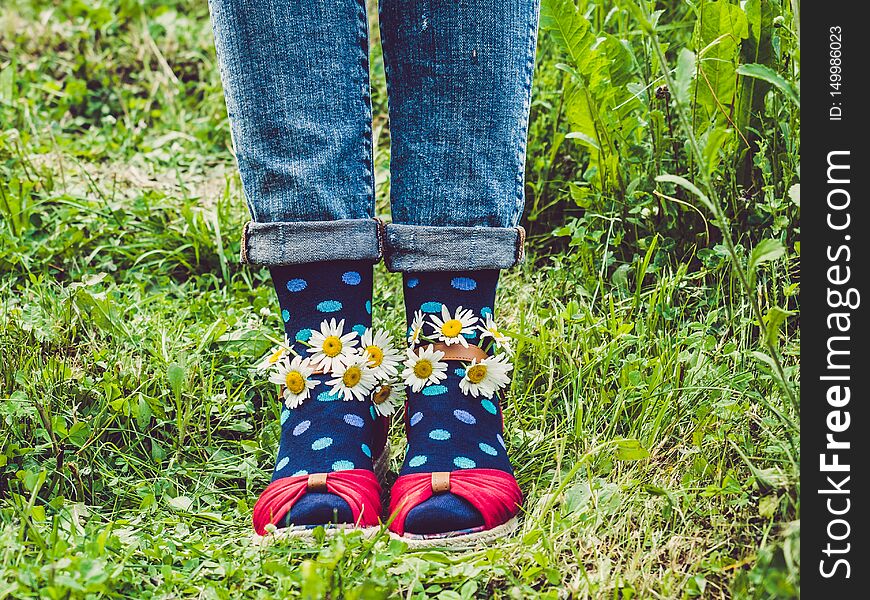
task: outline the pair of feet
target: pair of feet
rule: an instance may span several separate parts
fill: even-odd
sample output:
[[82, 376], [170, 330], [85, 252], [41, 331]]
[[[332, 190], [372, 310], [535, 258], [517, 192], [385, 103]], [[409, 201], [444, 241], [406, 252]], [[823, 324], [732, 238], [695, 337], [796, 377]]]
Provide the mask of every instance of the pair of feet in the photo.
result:
[[[405, 273], [402, 279], [409, 338], [396, 345], [388, 336], [371, 330], [372, 263], [361, 261], [332, 261], [272, 268], [290, 352], [273, 355], [270, 380], [280, 385], [285, 406], [281, 413], [282, 434], [273, 479], [255, 507], [255, 526], [261, 534], [266, 526], [302, 528], [331, 523], [376, 525], [381, 518], [391, 518], [391, 529], [398, 535], [427, 538], [492, 530], [512, 518], [519, 509], [520, 496], [505, 449], [499, 397], [509, 378], [508, 340], [496, 330], [492, 314], [499, 271]], [[385, 466], [389, 416], [403, 403], [408, 448], [386, 512], [381, 510], [379, 484], [374, 472]]]

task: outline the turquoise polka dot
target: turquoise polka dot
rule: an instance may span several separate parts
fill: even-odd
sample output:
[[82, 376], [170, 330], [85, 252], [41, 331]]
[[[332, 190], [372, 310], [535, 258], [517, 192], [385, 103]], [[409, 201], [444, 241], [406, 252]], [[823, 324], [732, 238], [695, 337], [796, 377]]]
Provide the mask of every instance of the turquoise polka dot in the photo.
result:
[[488, 412], [494, 415], [498, 414], [497, 413], [497, 409], [495, 405], [490, 401], [486, 399], [481, 401], [482, 407]]
[[289, 457], [285, 457], [280, 460], [276, 466], [275, 470], [280, 471], [286, 467], [289, 463]]
[[352, 330], [358, 334], [360, 336], [362, 336], [365, 332], [367, 328], [366, 326], [361, 324], [357, 324], [352, 327]]
[[286, 409], [282, 411], [280, 418], [280, 423], [282, 426], [286, 422], [290, 415], [290, 411]]
[[341, 278], [344, 283], [350, 285], [358, 285], [361, 281], [361, 276], [359, 272], [353, 271], [348, 271], [343, 274]]
[[415, 277], [414, 277], [407, 279], [407, 284], [406, 284], [408, 288], [412, 288], [416, 287], [419, 283], [419, 279]]
[[332, 445], [333, 439], [329, 437], [323, 437], [314, 441], [310, 447], [314, 450], [321, 450], [326, 448]]
[[409, 421], [411, 426], [414, 426], [420, 422], [420, 421], [423, 417], [423, 413], [419, 412], [416, 412], [411, 416]]
[[483, 307], [480, 312], [482, 316], [486, 317], [488, 315], [492, 315], [493, 313], [492, 309], [489, 307]]
[[309, 474], [307, 470], [298, 470], [291, 475], [294, 476], [302, 476], [307, 475]]
[[454, 369], [454, 374], [460, 377], [464, 377], [465, 373], [465, 369], [461, 367], [457, 367], [459, 368]]
[[298, 436], [306, 432], [309, 428], [311, 424], [310, 420], [306, 420], [301, 422], [293, 429], [292, 433], [294, 436]]
[[307, 283], [304, 279], [300, 279], [292, 279], [287, 282], [286, 287], [290, 292], [298, 292], [303, 290], [307, 287]]
[[479, 445], [480, 450], [486, 454], [493, 456], [497, 456], [498, 452], [495, 448], [488, 444], [481, 442]]
[[426, 396], [433, 396], [447, 394], [448, 390], [444, 385], [430, 385], [423, 388], [422, 394]]
[[474, 279], [466, 277], [454, 277], [451, 281], [451, 286], [455, 289], [463, 291], [470, 291], [476, 289], [477, 283]]
[[370, 415], [373, 420], [377, 420], [378, 416], [378, 414], [373, 405], [369, 407]]
[[466, 332], [461, 334], [467, 339], [473, 339], [477, 337], [477, 333], [476, 331], [472, 331], [470, 332]]
[[289, 321], [290, 319], [290, 314], [288, 310], [284, 309], [281, 312], [281, 314], [282, 318], [285, 323]]
[[312, 333], [312, 329], [300, 329], [295, 335], [295, 340], [301, 342], [307, 342], [311, 337]]
[[372, 308], [371, 301], [367, 300], [365, 304], [365, 309], [368, 314], [371, 314], [372, 312]]
[[500, 434], [497, 434], [496, 436], [499, 443], [506, 451], [506, 446], [505, 442], [503, 438]]
[[460, 456], [455, 458], [453, 462], [456, 467], [462, 469], [472, 469], [476, 467], [476, 463], [471, 458]]
[[418, 455], [411, 458], [408, 463], [410, 467], [418, 467], [424, 465], [428, 461], [428, 457], [424, 455]]
[[361, 446], [362, 451], [367, 457], [371, 458], [372, 454], [371, 450], [367, 444], [363, 443]]
[[425, 302], [421, 305], [422, 312], [429, 313], [440, 313], [442, 308], [442, 303], [433, 301]]
[[344, 422], [354, 427], [362, 428], [364, 425], [364, 420], [360, 416], [353, 414], [346, 414], [343, 418]]
[[453, 412], [455, 417], [460, 421], [467, 424], [472, 425], [476, 423], [476, 418], [471, 414], [464, 410], [458, 409]]
[[325, 300], [317, 304], [316, 308], [319, 312], [328, 313], [340, 311], [343, 307], [342, 303], [338, 301], [334, 300]]
[[330, 402], [334, 401], [339, 400], [339, 396], [334, 394], [329, 391], [324, 391], [319, 393], [316, 400], [323, 402]]
[[443, 429], [434, 429], [429, 434], [429, 438], [435, 440], [443, 441], [451, 438], [451, 434], [447, 431]]
[[338, 471], [342, 471], [351, 470], [355, 468], [353, 462], [346, 460], [339, 460], [332, 463], [332, 470], [337, 472]]

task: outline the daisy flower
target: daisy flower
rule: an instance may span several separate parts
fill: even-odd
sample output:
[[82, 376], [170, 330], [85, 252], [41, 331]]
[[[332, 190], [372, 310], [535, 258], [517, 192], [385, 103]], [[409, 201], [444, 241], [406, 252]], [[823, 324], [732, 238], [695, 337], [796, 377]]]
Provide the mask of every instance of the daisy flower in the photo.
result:
[[330, 322], [322, 321], [320, 327], [320, 331], [312, 331], [307, 352], [312, 353], [311, 361], [314, 366], [328, 372], [333, 372], [337, 367], [346, 365], [356, 354], [357, 334], [354, 330], [344, 335], [343, 330], [345, 322], [343, 318], [338, 324], [333, 317]]
[[416, 310], [408, 335], [408, 345], [413, 346], [420, 342], [422, 334], [424, 319], [423, 314], [421, 310]]
[[315, 370], [309, 358], [295, 357], [291, 361], [288, 355], [277, 363], [273, 372], [269, 378], [270, 382], [283, 386], [282, 395], [285, 405], [289, 410], [298, 407], [310, 394], [310, 390], [314, 388], [318, 382], [309, 378]]
[[433, 350], [433, 344], [425, 348], [421, 347], [416, 352], [412, 348], [407, 349], [407, 358], [404, 362], [405, 367], [402, 373], [402, 377], [405, 383], [410, 386], [415, 392], [419, 392], [427, 383], [437, 384], [446, 378], [447, 363], [442, 361], [445, 352]]
[[448, 345], [459, 343], [468, 348], [468, 343], [466, 339], [462, 334], [469, 333], [473, 333], [478, 320], [474, 315], [472, 310], [464, 309], [460, 306], [457, 307], [455, 315], [451, 315], [449, 310], [446, 306], [442, 305], [441, 318], [431, 314], [431, 326], [438, 341], [442, 341]]
[[377, 379], [372, 369], [368, 368], [366, 357], [358, 355], [350, 356], [347, 363], [339, 365], [333, 372], [334, 378], [326, 383], [331, 386], [331, 393], [336, 396], [342, 396], [345, 401], [355, 400], [364, 401], [377, 383]]
[[465, 367], [465, 374], [458, 384], [463, 394], [475, 397], [482, 396], [486, 398], [491, 398], [500, 389], [509, 383], [509, 378], [507, 374], [512, 368], [512, 364], [508, 360], [505, 355], [498, 355], [485, 358], [479, 361], [475, 358]]
[[257, 372], [265, 372], [274, 366], [283, 358], [289, 354], [289, 347], [282, 345], [278, 345], [273, 348], [268, 355], [262, 358], [255, 368]]
[[511, 338], [499, 331], [495, 322], [491, 314], [487, 314], [484, 325], [478, 327], [478, 329], [481, 333], [481, 343], [487, 337], [492, 338], [493, 342], [501, 349], [505, 350], [508, 354], [512, 354], [512, 348], [510, 344]]
[[402, 386], [396, 382], [382, 384], [372, 396], [372, 401], [376, 412], [383, 416], [389, 416], [393, 414], [397, 408], [404, 400], [402, 390]]
[[382, 331], [375, 334], [372, 328], [367, 328], [361, 337], [361, 351], [368, 359], [368, 366], [379, 380], [385, 380], [398, 374], [398, 366], [401, 361], [401, 355], [395, 350], [388, 334]]

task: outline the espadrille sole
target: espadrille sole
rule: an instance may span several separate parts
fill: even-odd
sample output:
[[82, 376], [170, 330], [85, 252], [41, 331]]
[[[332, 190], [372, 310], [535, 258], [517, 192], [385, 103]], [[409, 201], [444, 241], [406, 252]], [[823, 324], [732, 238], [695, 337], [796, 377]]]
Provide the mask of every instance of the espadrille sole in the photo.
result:
[[505, 523], [491, 529], [472, 533], [455, 535], [445, 534], [439, 537], [421, 538], [402, 536], [390, 531], [390, 538], [402, 541], [408, 545], [409, 549], [432, 548], [442, 548], [450, 550], [459, 550], [471, 547], [476, 545], [501, 539], [512, 534], [517, 529], [519, 522], [518, 517], [514, 517]]

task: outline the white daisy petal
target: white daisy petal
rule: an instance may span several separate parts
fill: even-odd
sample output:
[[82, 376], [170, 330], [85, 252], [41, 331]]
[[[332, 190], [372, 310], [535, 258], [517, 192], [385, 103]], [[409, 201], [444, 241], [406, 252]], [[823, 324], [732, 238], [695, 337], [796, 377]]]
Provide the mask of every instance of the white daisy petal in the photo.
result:
[[509, 354], [513, 353], [510, 337], [500, 332], [491, 314], [487, 314], [484, 325], [479, 325], [478, 329], [481, 333], [481, 342], [487, 338], [491, 338], [498, 348], [503, 350]]
[[372, 390], [377, 383], [377, 379], [372, 369], [367, 366], [366, 356], [356, 355], [349, 358], [347, 363], [339, 366], [333, 371], [335, 378], [327, 381], [327, 385], [331, 386], [331, 393], [337, 396], [341, 396], [345, 401], [354, 400], [362, 401], [367, 399]]
[[372, 400], [375, 410], [379, 415], [386, 416], [391, 416], [404, 401], [403, 387], [400, 382], [395, 381], [388, 383], [382, 384], [372, 396]]
[[347, 364], [357, 353], [356, 347], [357, 343], [357, 334], [354, 330], [346, 334], [343, 331], [345, 322], [343, 318], [338, 324], [333, 317], [329, 323], [325, 320], [321, 322], [320, 331], [313, 331], [309, 340], [310, 347], [306, 351], [312, 354], [311, 361], [315, 368], [319, 368], [327, 372], [332, 373], [338, 368]]
[[411, 348], [407, 349], [407, 358], [403, 363], [405, 367], [401, 375], [406, 385], [410, 386], [417, 393], [428, 384], [436, 384], [447, 378], [447, 363], [441, 360], [444, 356], [444, 352], [438, 351], [430, 344], [426, 348], [421, 347], [415, 351]]
[[368, 365], [380, 382], [398, 375], [398, 366], [401, 362], [401, 355], [394, 347], [388, 334], [382, 331], [375, 333], [369, 328], [362, 334], [360, 349], [368, 359]]
[[492, 398], [495, 393], [510, 383], [508, 373], [513, 367], [505, 355], [487, 356], [483, 360], [473, 359], [465, 368], [465, 373], [459, 384], [460, 389], [463, 394], [475, 397], [482, 396], [486, 398]]
[[415, 345], [420, 342], [423, 333], [424, 317], [421, 310], [417, 310], [415, 313], [414, 318], [411, 324], [408, 336], [408, 345], [413, 347]]
[[262, 373], [274, 367], [279, 361], [290, 353], [289, 345], [277, 345], [270, 352], [259, 361], [255, 367], [255, 370]]
[[433, 330], [433, 336], [436, 341], [441, 341], [448, 345], [458, 343], [468, 348], [468, 343], [464, 334], [470, 334], [474, 333], [479, 319], [474, 314], [472, 310], [467, 309], [463, 310], [462, 306], [458, 306], [453, 316], [447, 307], [442, 305], [441, 319], [435, 315], [430, 315], [431, 321], [429, 325]]
[[310, 396], [310, 390], [317, 386], [318, 382], [310, 378], [315, 369], [311, 364], [310, 359], [297, 356], [291, 360], [287, 356], [278, 362], [268, 380], [281, 386], [281, 396], [287, 408], [292, 409], [297, 407]]

